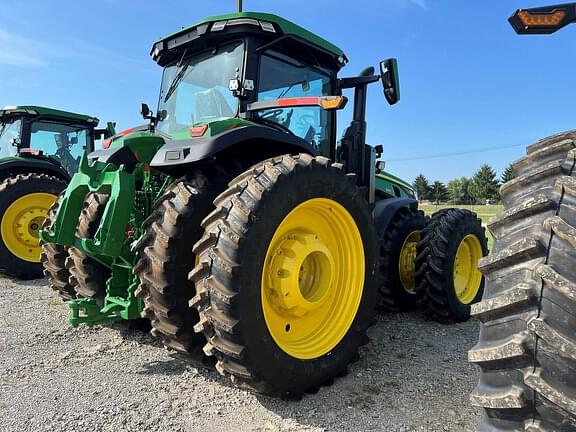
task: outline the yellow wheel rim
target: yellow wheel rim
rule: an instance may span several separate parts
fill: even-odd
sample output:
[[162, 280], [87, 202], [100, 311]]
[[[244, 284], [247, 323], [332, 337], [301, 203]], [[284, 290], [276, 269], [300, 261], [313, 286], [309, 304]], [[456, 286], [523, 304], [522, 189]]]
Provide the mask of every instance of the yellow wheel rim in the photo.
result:
[[270, 243], [263, 268], [261, 286], [261, 297], [264, 316], [267, 327], [276, 344], [287, 354], [298, 359], [314, 359], [328, 353], [344, 338], [355, 318], [362, 298], [365, 270], [365, 263], [362, 237], [354, 219], [342, 205], [330, 199], [316, 198], [304, 202], [292, 210], [279, 225]]
[[478, 268], [478, 262], [483, 255], [481, 244], [478, 238], [474, 235], [470, 234], [465, 237], [461, 242], [456, 253], [453, 272], [454, 286], [457, 299], [463, 304], [470, 304], [476, 297], [481, 285], [482, 275]]
[[415, 294], [415, 261], [417, 250], [417, 245], [421, 238], [421, 231], [412, 231], [406, 238], [401, 249], [399, 258], [398, 267], [401, 283], [404, 290], [410, 294]]
[[39, 264], [41, 251], [38, 233], [45, 219], [48, 214], [48, 210], [56, 200], [57, 196], [47, 193], [31, 193], [16, 200], [9, 206], [3, 216], [0, 225], [0, 232], [4, 243], [9, 251], [18, 258], [25, 261]]

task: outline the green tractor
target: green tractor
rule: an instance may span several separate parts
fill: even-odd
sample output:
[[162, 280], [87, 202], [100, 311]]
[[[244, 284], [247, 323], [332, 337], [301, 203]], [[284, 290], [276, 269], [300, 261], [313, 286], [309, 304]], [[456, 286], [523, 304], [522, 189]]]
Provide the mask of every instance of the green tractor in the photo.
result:
[[[479, 220], [473, 214], [455, 210], [440, 212], [428, 223], [408, 185], [383, 173], [376, 174], [376, 162], [383, 148], [366, 145], [366, 102], [368, 85], [382, 81], [386, 100], [392, 105], [399, 101], [398, 70], [394, 58], [381, 62], [379, 75], [371, 67], [354, 77], [338, 78], [339, 71], [348, 63], [345, 54], [330, 42], [276, 15], [246, 12], [208, 18], [157, 41], [152, 48], [152, 57], [164, 70], [156, 115], [143, 103], [140, 113], [150, 122], [146, 129], [125, 131], [104, 142], [104, 148], [86, 155], [40, 238], [69, 248], [73, 262], [70, 268], [78, 297], [68, 303], [72, 310], [71, 325], [96, 324], [147, 317], [166, 347], [190, 355], [215, 357], [217, 370], [232, 377], [234, 384], [259, 392], [291, 398], [314, 391], [346, 372], [348, 364], [358, 356], [358, 348], [367, 342], [366, 330], [373, 322], [376, 303], [391, 309], [408, 309], [421, 300], [436, 317], [446, 321], [467, 319], [471, 305], [482, 293], [482, 278], [475, 261], [486, 252], [486, 239]], [[339, 142], [336, 137], [336, 113], [348, 102], [342, 91], [353, 90], [353, 118]], [[46, 254], [47, 269], [58, 265]], [[420, 262], [418, 273], [414, 271], [414, 261]], [[386, 192], [386, 180], [393, 186]]]
[[[472, 404], [484, 409], [479, 431], [576, 432], [576, 270], [574, 265], [576, 258], [576, 131], [569, 131], [546, 138], [528, 146], [526, 155], [513, 164], [518, 176], [500, 187], [505, 210], [490, 221], [489, 228], [496, 240], [492, 254], [481, 261], [479, 266], [487, 281], [487, 288], [482, 301], [473, 306], [473, 313], [481, 322], [479, 342], [469, 353], [469, 361], [480, 366], [479, 382], [471, 397]], [[509, 21], [518, 34], [550, 34], [576, 20], [576, 3], [516, 11]]]
[[31, 279], [41, 277], [43, 270], [38, 233], [50, 208], [78, 168], [82, 154], [86, 151], [93, 152], [95, 139], [105, 132], [97, 130], [98, 118], [37, 106], [16, 106], [0, 109], [0, 272], [22, 279]]

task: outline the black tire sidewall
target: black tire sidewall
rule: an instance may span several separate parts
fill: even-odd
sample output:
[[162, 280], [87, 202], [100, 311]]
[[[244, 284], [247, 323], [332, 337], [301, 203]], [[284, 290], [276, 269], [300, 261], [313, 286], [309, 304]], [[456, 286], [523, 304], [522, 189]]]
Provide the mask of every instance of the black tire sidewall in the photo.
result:
[[450, 242], [449, 242], [447, 255], [443, 263], [446, 277], [446, 296], [451, 313], [455, 321], [461, 322], [470, 319], [471, 305], [481, 300], [484, 290], [484, 278], [482, 277], [480, 286], [474, 299], [468, 304], [463, 304], [457, 297], [454, 282], [453, 272], [455, 263], [456, 253], [463, 239], [470, 234], [475, 236], [481, 244], [483, 256], [487, 255], [487, 248], [484, 231], [479, 221], [475, 218], [466, 217], [456, 226], [451, 226], [448, 231]]
[[[422, 231], [426, 225], [426, 219], [424, 215], [420, 214], [418, 210], [406, 209], [409, 213], [406, 215], [401, 214], [402, 210], [397, 213], [391, 223], [391, 228], [394, 224], [394, 230], [389, 229], [385, 232], [381, 242], [381, 250], [382, 266], [381, 271], [383, 272], [382, 283], [387, 285], [395, 303], [400, 309], [405, 310], [414, 309], [417, 305], [417, 301], [418, 297], [416, 293], [410, 294], [404, 287], [400, 278], [399, 263], [400, 255], [405, 241], [409, 235], [415, 231]], [[388, 245], [393, 245], [387, 250], [385, 249]]]

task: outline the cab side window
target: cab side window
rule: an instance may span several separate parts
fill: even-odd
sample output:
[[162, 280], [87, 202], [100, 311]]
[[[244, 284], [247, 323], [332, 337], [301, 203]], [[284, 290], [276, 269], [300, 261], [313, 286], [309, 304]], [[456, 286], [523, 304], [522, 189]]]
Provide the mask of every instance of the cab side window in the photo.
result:
[[[266, 101], [294, 97], [325, 96], [331, 94], [331, 84], [329, 74], [317, 68], [299, 63], [295, 60], [276, 52], [270, 51], [261, 57], [259, 76], [258, 101]], [[318, 107], [295, 107], [260, 110], [257, 114], [263, 122], [272, 122], [289, 131], [310, 143], [320, 154], [329, 155], [330, 141], [330, 134], [332, 123], [332, 114]]]

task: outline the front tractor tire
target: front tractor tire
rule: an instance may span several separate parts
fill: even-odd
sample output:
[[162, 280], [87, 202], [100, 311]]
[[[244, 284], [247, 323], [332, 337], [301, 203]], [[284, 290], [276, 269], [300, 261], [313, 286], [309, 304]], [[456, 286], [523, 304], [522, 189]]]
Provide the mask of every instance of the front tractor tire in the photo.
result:
[[417, 306], [417, 301], [415, 275], [415, 262], [417, 245], [422, 236], [422, 232], [426, 226], [427, 220], [423, 212], [414, 208], [406, 207], [401, 209], [395, 214], [380, 241], [380, 260], [379, 264], [380, 276], [379, 286], [380, 298], [380, 307], [393, 312], [412, 310]]
[[28, 174], [19, 174], [13, 177], [9, 177], [0, 184], [0, 272], [10, 276], [25, 280], [40, 278], [43, 274], [43, 266], [41, 262], [41, 255], [42, 251], [38, 234], [51, 207], [66, 186], [66, 182], [58, 178], [44, 174], [32, 173]]
[[471, 305], [480, 301], [483, 293], [484, 282], [482, 274], [478, 269], [478, 261], [488, 254], [487, 240], [481, 220], [474, 213], [467, 210], [451, 208], [439, 211], [433, 215], [422, 233], [422, 239], [417, 246], [416, 269], [416, 291], [425, 313], [431, 318], [444, 324], [467, 321], [470, 317]]
[[259, 163], [232, 181], [229, 188], [214, 201], [216, 208], [203, 222], [205, 233], [194, 249], [201, 261], [189, 275], [196, 285], [196, 295], [190, 302], [199, 310], [200, 320], [195, 329], [206, 337], [205, 354], [216, 356], [218, 372], [231, 376], [235, 384], [258, 392], [288, 398], [300, 398], [304, 392], [314, 392], [346, 373], [348, 364], [358, 357], [358, 347], [367, 342], [366, 330], [373, 320], [377, 295], [376, 277], [378, 250], [375, 231], [370, 209], [363, 193], [355, 184], [355, 175], [345, 175], [341, 164], [331, 164], [329, 159], [302, 154], [297, 156], [284, 155]]
[[469, 361], [480, 367], [479, 383], [471, 397], [472, 404], [484, 409], [478, 431], [576, 432], [576, 154], [576, 130], [550, 137], [528, 147], [527, 155], [513, 164], [518, 176], [500, 187], [505, 209], [490, 221], [489, 228], [495, 239], [494, 253], [481, 261], [480, 267], [487, 280], [486, 292], [481, 302], [473, 306], [473, 314], [481, 321], [479, 342], [468, 354]]

